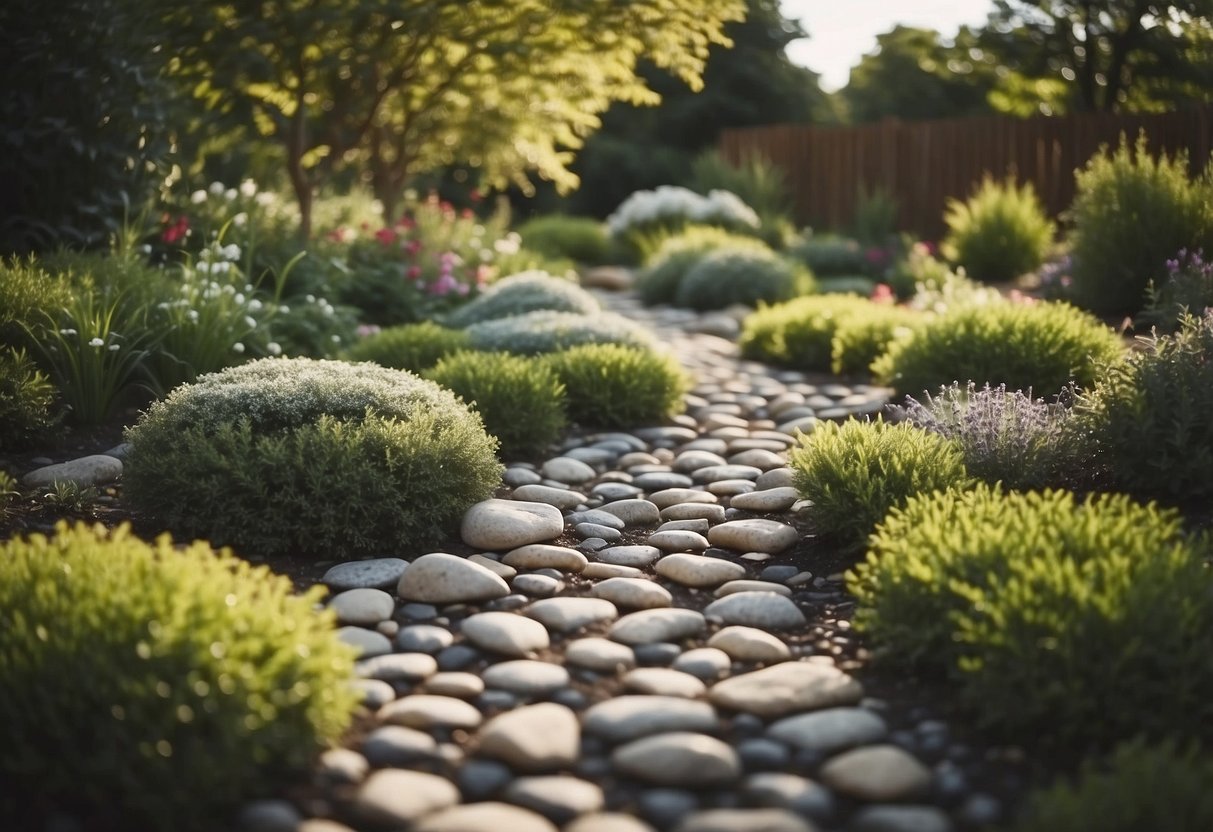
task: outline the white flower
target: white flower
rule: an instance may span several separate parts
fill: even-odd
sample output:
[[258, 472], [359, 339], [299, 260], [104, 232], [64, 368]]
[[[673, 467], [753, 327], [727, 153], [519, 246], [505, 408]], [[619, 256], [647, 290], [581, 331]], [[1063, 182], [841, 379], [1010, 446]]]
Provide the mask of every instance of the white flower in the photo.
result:
[[233, 344], [232, 349], [234, 352], [242, 354], [245, 350], [245, 346], [242, 342], [237, 342]]
[[98, 337], [93, 337], [87, 344], [92, 347], [99, 348], [105, 345], [104, 340]]
[[65, 328], [59, 330], [59, 334], [66, 336], [73, 336], [77, 335], [77, 330], [73, 328]]
[[238, 191], [234, 188], [229, 188], [224, 192], [224, 196], [227, 201], [231, 201], [235, 200], [238, 195]]
[[282, 348], [279, 343], [272, 341], [267, 344], [267, 351], [274, 356], [279, 356], [282, 352]]
[[203, 274], [208, 274], [211, 270], [211, 264], [206, 261], [201, 261], [196, 264], [195, 268], [198, 273]]
[[290, 307], [286, 305], [279, 305], [278, 312], [282, 314], [290, 314]]
[[253, 179], [244, 179], [240, 185], [239, 188], [241, 195], [247, 198], [253, 197], [257, 192], [257, 186]]
[[263, 208], [269, 207], [271, 205], [275, 202], [275, 195], [271, 192], [258, 192], [255, 197], [255, 201], [257, 205]]
[[199, 318], [199, 314], [197, 310], [189, 309], [186, 314], [189, 321], [193, 322], [197, 322]]
[[[212, 272], [217, 273], [225, 273], [231, 270], [231, 263], [226, 261], [220, 261], [212, 264]], [[224, 288], [230, 288], [229, 286]]]
[[193, 192], [190, 196], [191, 203], [196, 204], [200, 204], [206, 201], [208, 196], [205, 190], [200, 189]]
[[247, 326], [251, 328], [256, 328], [257, 322], [253, 317], [249, 316], [245, 316], [244, 321]]
[[245, 301], [245, 297], [243, 293], [236, 292], [233, 298], [234, 302], [238, 304], [243, 305]]
[[331, 341], [335, 344], [340, 344], [341, 340], [339, 336], [335, 334], [331, 336]]
[[309, 303], [316, 303], [316, 297], [312, 294], [307, 294], [304, 299]]
[[240, 259], [241, 255], [241, 250], [239, 245], [234, 242], [220, 248], [220, 254], [229, 261], [236, 261]]
[[263, 307], [263, 303], [258, 299], [255, 298], [248, 301], [247, 308], [250, 312], [255, 312], [260, 311]]
[[211, 195], [219, 196], [224, 194], [225, 187], [223, 183], [216, 181], [211, 183], [208, 189]]
[[138, 247], [139, 253], [146, 255], [151, 253], [152, 249], [151, 244], [143, 244]]
[[247, 224], [248, 218], [248, 214], [245, 212], [240, 212], [235, 215], [232, 220], [233, 224], [237, 227], [243, 227]]
[[112, 352], [117, 351], [121, 348], [118, 344], [112, 344], [107, 347], [107, 349]]

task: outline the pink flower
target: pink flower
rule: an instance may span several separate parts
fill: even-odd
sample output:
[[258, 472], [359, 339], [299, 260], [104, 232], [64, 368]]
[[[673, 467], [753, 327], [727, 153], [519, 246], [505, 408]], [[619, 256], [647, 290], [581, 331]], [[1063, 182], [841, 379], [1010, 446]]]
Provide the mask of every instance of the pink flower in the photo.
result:
[[897, 301], [891, 288], [888, 284], [880, 283], [873, 288], [870, 298], [874, 303], [887, 304], [893, 304]]
[[409, 280], [416, 280], [421, 277], [422, 271], [421, 267], [417, 265], [413, 265], [408, 268], [406, 273]]
[[380, 326], [372, 324], [360, 324], [356, 329], [356, 333], [359, 338], [365, 338], [375, 334], [381, 331]]
[[394, 242], [396, 238], [396, 234], [394, 230], [390, 228], [382, 228], [375, 232], [375, 239], [381, 244], [385, 246], [389, 245]]
[[407, 254], [414, 256], [419, 253], [422, 248], [422, 244], [420, 240], [415, 239], [410, 241], [404, 248]]
[[[181, 215], [170, 225], [163, 230], [161, 236], [164, 243], [171, 244], [175, 243], [188, 236], [190, 227], [188, 219], [185, 215]], [[163, 218], [167, 223], [168, 219], [167, 215]]]
[[443, 274], [428, 289], [429, 293], [436, 296], [442, 297], [457, 289], [458, 283], [452, 275], [448, 274]]

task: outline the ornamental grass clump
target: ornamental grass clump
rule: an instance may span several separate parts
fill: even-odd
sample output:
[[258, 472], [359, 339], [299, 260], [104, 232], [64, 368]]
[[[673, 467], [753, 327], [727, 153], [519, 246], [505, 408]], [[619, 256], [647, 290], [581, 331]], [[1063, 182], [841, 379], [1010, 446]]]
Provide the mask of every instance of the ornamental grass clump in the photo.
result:
[[429, 369], [444, 357], [471, 348], [470, 338], [464, 330], [447, 328], [430, 321], [396, 326], [373, 332], [349, 347], [341, 357], [345, 360], [355, 362], [370, 361], [385, 367], [419, 373]]
[[501, 479], [495, 441], [485, 433], [481, 419], [449, 392], [412, 374], [373, 365], [302, 359], [265, 359], [200, 378], [153, 405], [126, 435], [132, 446], [124, 473], [124, 493], [132, 507], [178, 533], [236, 546], [244, 553], [302, 552], [330, 557], [382, 551], [415, 551], [437, 543], [453, 531], [468, 506], [489, 496]]
[[1186, 535], [1179, 513], [1136, 503], [1124, 495], [1095, 495], [1082, 500], [1065, 491], [1009, 492], [983, 483], [970, 490], [914, 497], [886, 517], [872, 537], [868, 559], [848, 574], [848, 586], [859, 602], [855, 623], [890, 662], [949, 677], [958, 687], [961, 702], [994, 738], [1017, 741], [1032, 737], [1073, 750], [1104, 747], [1129, 736], [1210, 738], [1213, 724], [1213, 571], [1208, 570], [1209, 538]]
[[357, 698], [350, 687], [354, 652], [335, 637], [332, 614], [315, 611], [321, 589], [296, 596], [289, 581], [199, 541], [180, 548], [165, 534], [149, 545], [128, 530], [61, 523], [53, 536], [33, 535], [0, 543], [0, 711], [10, 715], [0, 753], [0, 810], [15, 829], [51, 828], [50, 817], [78, 828], [150, 830], [231, 828], [231, 814], [244, 799], [264, 795], [305, 772], [323, 746], [338, 739], [348, 725]]
[[1099, 366], [1120, 356], [1123, 351], [1119, 338], [1107, 327], [1088, 314], [1065, 303], [998, 303], [981, 306], [960, 306], [930, 320], [911, 338], [895, 342], [871, 368], [879, 382], [895, 388], [899, 394], [915, 396], [954, 382], [974, 382], [978, 384], [1005, 384], [1008, 388], [1058, 391], [1072, 382], [1084, 387], [1094, 383]]
[[811, 434], [803, 436], [789, 454], [795, 485], [802, 496], [813, 503], [806, 513], [818, 534], [849, 548], [858, 548], [888, 511], [918, 493], [965, 487], [970, 481], [959, 450], [945, 438], [905, 423], [893, 425], [880, 420], [868, 421], [849, 420], [841, 424], [828, 422], [819, 425]]
[[473, 324], [541, 310], [546, 310], [593, 316], [600, 311], [600, 305], [592, 295], [569, 281], [554, 277], [542, 271], [532, 271], [507, 277], [495, 283], [473, 300], [446, 316], [445, 323], [451, 327], [464, 328]]
[[468, 351], [444, 357], [426, 373], [426, 377], [460, 396], [484, 421], [486, 430], [499, 440], [501, 457], [508, 460], [539, 454], [558, 437], [566, 425], [564, 387], [554, 373], [541, 361], [505, 353], [484, 353]]
[[1092, 445], [1095, 468], [1115, 489], [1174, 502], [1205, 499], [1213, 492], [1213, 313], [1207, 313], [1201, 318], [1185, 317], [1177, 334], [1140, 339], [1142, 348], [1128, 351], [1122, 361], [1106, 363], [1095, 387], [1079, 398], [1075, 406], [1077, 434]]
[[949, 230], [941, 248], [949, 260], [964, 268], [971, 277], [985, 283], [1003, 283], [1032, 271], [1043, 263], [1053, 242], [1055, 226], [1045, 213], [1031, 183], [1017, 185], [1012, 178], [1001, 184], [987, 175], [966, 202], [950, 200], [944, 217]]
[[960, 449], [968, 472], [975, 477], [989, 483], [1001, 482], [1009, 490], [1027, 490], [1072, 483], [1078, 476], [1078, 469], [1085, 457], [1075, 432], [1071, 427], [1071, 411], [1062, 404], [1051, 404], [1022, 391], [1008, 391], [1005, 385], [978, 387], [970, 381], [967, 385], [954, 384], [940, 389], [936, 396], [926, 395], [923, 403], [909, 397], [905, 404], [906, 417], [913, 424], [954, 441]]
[[706, 255], [687, 271], [679, 283], [675, 298], [675, 305], [700, 310], [722, 309], [735, 304], [755, 306], [761, 303], [776, 303], [814, 291], [813, 278], [808, 270], [771, 251], [738, 251], [725, 248]]
[[618, 314], [607, 312], [601, 312], [592, 316], [573, 313], [541, 310], [469, 325], [466, 330], [473, 349], [484, 351], [502, 351], [525, 355], [535, 355], [559, 351], [583, 344], [612, 343], [649, 349], [653, 343], [652, 336], [644, 329]]
[[690, 386], [688, 377], [673, 357], [653, 350], [613, 344], [594, 344], [575, 347], [546, 356], [545, 361], [565, 387], [569, 420], [586, 427], [625, 428], [661, 423], [684, 409], [684, 396]]
[[602, 222], [593, 218], [552, 214], [531, 219], [519, 226], [518, 231], [523, 247], [553, 259], [568, 259], [585, 265], [597, 265], [606, 262], [608, 254], [608, 242], [605, 228]]
[[771, 249], [760, 240], [709, 226], [690, 226], [679, 233], [666, 238], [647, 261], [644, 267], [636, 276], [635, 287], [642, 301], [647, 305], [672, 304], [678, 295], [680, 285], [688, 272], [704, 258], [715, 251], [724, 250], [737, 253], [767, 252]]
[[844, 321], [869, 313], [873, 304], [868, 299], [853, 295], [802, 296], [786, 302], [760, 308], [744, 318], [739, 343], [743, 356], [795, 369], [830, 372], [832, 368], [834, 336]]

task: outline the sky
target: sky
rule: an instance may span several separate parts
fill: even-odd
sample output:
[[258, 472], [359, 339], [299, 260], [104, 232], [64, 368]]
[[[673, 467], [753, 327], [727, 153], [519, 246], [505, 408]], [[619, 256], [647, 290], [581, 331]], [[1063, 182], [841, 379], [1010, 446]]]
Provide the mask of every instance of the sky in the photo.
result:
[[781, 6], [786, 17], [800, 20], [811, 38], [794, 42], [787, 49], [793, 63], [805, 66], [820, 74], [822, 89], [834, 91], [846, 85], [850, 70], [862, 56], [874, 49], [877, 35], [888, 31], [898, 24], [910, 25], [935, 29], [950, 38], [960, 26], [982, 24], [993, 7], [991, 0], [782, 0]]

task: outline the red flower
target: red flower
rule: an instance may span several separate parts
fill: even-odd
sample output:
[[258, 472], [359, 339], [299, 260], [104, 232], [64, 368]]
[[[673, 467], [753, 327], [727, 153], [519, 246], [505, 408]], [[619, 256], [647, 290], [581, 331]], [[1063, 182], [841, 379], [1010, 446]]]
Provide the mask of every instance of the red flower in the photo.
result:
[[[181, 215], [172, 224], [167, 226], [162, 232], [161, 237], [162, 241], [167, 244], [173, 244], [183, 239], [188, 235], [190, 226], [188, 219], [185, 215]], [[167, 222], [169, 216], [165, 215], [163, 219]]]
[[382, 245], [389, 245], [396, 240], [396, 234], [394, 230], [390, 228], [382, 228], [375, 232], [375, 239]]
[[415, 265], [408, 267], [407, 276], [410, 280], [416, 280], [421, 276], [422, 270], [420, 266]]
[[420, 240], [415, 239], [408, 242], [404, 249], [410, 256], [414, 256], [419, 253], [422, 248], [422, 244]]

